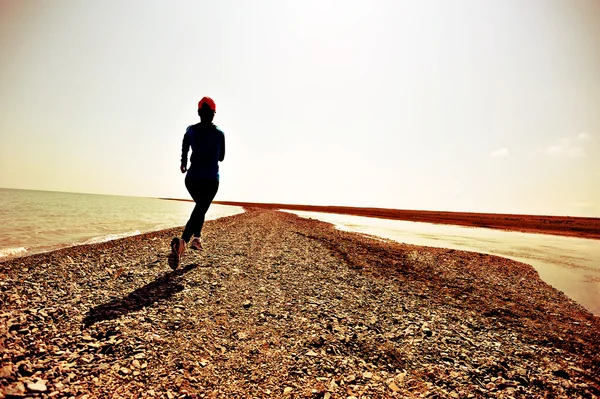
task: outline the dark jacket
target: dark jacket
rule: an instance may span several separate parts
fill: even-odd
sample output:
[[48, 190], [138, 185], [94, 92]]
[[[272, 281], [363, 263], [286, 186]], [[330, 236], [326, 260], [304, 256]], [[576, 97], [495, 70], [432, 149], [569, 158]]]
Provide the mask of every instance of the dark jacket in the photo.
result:
[[223, 161], [225, 154], [225, 144], [224, 133], [213, 124], [206, 124], [198, 123], [187, 128], [183, 140], [181, 162], [181, 166], [187, 166], [187, 159], [189, 149], [191, 146], [192, 152], [190, 159], [191, 164], [187, 172], [186, 178], [205, 179], [214, 179], [219, 180], [219, 167], [218, 162]]

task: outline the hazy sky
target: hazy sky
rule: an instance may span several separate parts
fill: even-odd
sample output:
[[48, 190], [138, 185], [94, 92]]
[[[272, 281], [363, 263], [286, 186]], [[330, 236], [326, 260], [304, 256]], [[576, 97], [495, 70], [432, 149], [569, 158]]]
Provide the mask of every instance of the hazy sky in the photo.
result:
[[221, 184], [217, 199], [226, 200], [389, 207], [394, 208], [600, 216], [600, 1], [595, 0], [283, 1], [152, 1], [146, 0], [56, 1], [0, 0], [0, 187], [6, 187], [143, 196], [189, 198], [179, 168], [181, 140], [187, 126], [197, 122], [196, 107], [201, 96], [211, 96], [218, 106], [215, 122], [226, 134], [227, 155], [221, 166]]

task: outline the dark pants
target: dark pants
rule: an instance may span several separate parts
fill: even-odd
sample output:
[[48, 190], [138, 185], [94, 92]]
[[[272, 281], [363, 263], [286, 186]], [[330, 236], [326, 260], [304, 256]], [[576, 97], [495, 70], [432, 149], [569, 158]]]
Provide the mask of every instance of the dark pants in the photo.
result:
[[185, 182], [188, 191], [196, 204], [182, 235], [182, 238], [188, 243], [193, 236], [200, 237], [202, 228], [205, 220], [205, 215], [211, 203], [217, 192], [219, 184], [219, 180], [209, 179], [195, 179], [186, 177]]

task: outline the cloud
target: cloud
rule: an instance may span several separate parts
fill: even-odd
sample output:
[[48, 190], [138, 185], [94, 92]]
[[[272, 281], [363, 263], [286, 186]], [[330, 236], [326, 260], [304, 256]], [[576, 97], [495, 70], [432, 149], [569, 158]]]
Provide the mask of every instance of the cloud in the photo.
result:
[[510, 157], [510, 154], [507, 148], [500, 148], [490, 153], [490, 156], [494, 158], [505, 158]]
[[578, 140], [583, 141], [587, 140], [591, 137], [588, 133], [584, 132], [582, 132], [577, 136]]
[[[556, 142], [544, 148], [543, 152], [546, 156], [551, 157], [578, 158], [585, 157], [586, 155], [585, 150], [580, 146], [575, 143], [569, 138], [562, 138]], [[580, 141], [589, 138], [589, 134], [588, 136], [587, 133], [581, 133], [578, 137], [576, 141]]]

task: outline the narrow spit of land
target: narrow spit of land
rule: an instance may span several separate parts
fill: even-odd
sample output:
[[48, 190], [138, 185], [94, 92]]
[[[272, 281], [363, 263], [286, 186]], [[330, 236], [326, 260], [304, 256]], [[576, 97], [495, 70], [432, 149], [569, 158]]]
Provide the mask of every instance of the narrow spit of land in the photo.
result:
[[368, 217], [419, 222], [456, 225], [468, 227], [479, 227], [522, 232], [576, 237], [581, 238], [600, 239], [600, 218], [586, 217], [556, 216], [480, 213], [390, 209], [382, 208], [369, 208], [334, 206], [321, 206], [305, 205], [258, 203], [233, 202], [229, 201], [214, 201], [222, 205], [232, 205], [246, 207], [256, 207], [264, 209], [282, 209], [343, 214]]
[[329, 224], [264, 209], [249, 209], [247, 213], [206, 222], [203, 253], [187, 253], [180, 270], [170, 271], [166, 262], [169, 240], [181, 230], [173, 229], [0, 262], [0, 397], [50, 397], [260, 398], [517, 397], [592, 398], [600, 395], [600, 320], [544, 282], [530, 266], [498, 257], [451, 250], [405, 245], [336, 230]]

